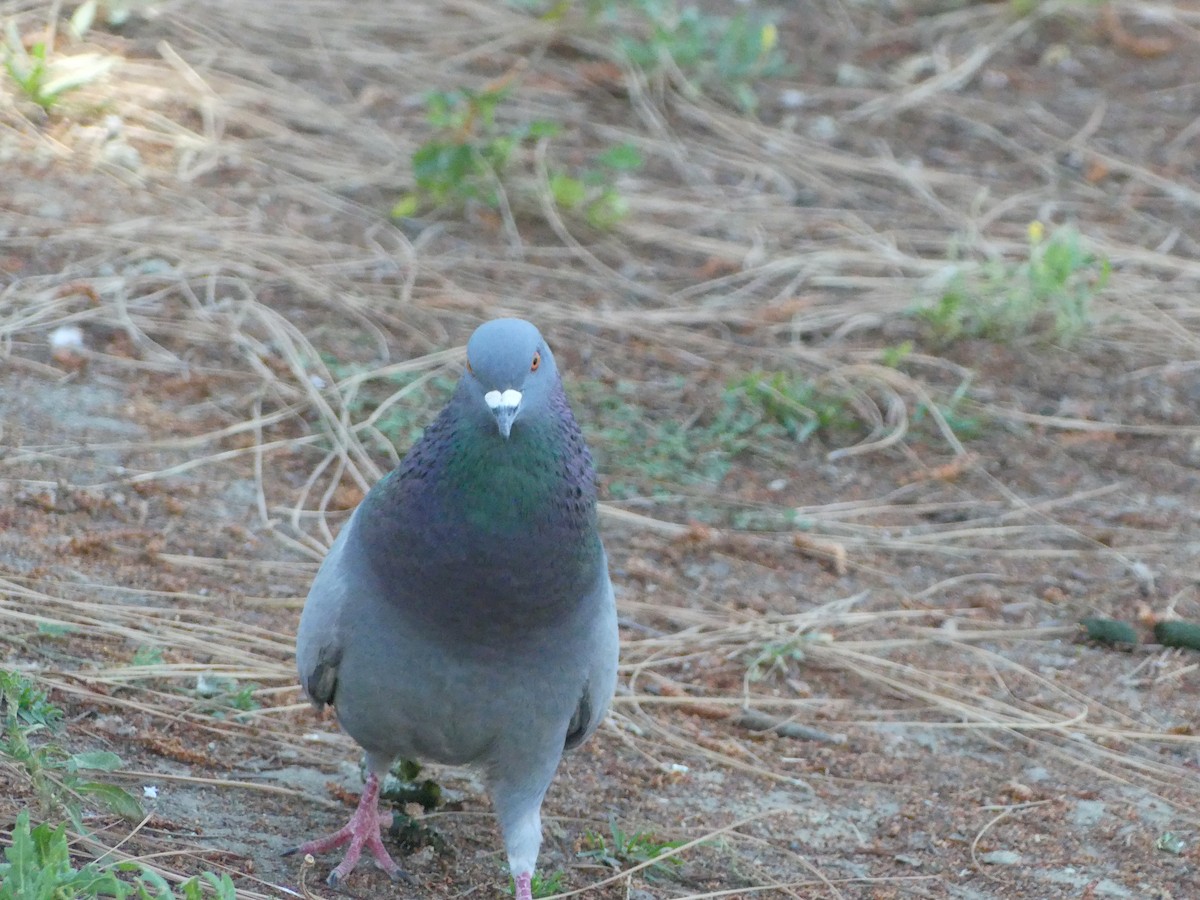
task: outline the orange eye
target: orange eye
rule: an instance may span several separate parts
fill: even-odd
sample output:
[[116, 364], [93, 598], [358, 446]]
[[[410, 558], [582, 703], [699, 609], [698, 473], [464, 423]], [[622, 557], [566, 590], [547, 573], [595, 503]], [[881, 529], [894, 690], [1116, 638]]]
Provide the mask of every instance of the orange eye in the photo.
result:
[[466, 369], [470, 374], [474, 375], [473, 368], [469, 359], [466, 359]]
[[540, 366], [541, 360], [540, 352], [535, 352], [531, 364], [530, 372], [536, 372]]

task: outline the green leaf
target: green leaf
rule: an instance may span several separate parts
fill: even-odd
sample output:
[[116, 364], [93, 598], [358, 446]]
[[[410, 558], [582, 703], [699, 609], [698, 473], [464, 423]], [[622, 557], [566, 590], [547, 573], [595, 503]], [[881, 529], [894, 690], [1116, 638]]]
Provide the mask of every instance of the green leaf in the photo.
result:
[[204, 872], [201, 877], [214, 889], [217, 900], [236, 900], [236, 888], [230, 877], [227, 873], [221, 873], [219, 877], [214, 873], [210, 872]]
[[174, 895], [168, 882], [157, 872], [144, 865], [139, 865], [140, 874], [138, 878], [138, 886], [144, 895], [147, 887], [152, 892], [147, 896], [152, 896], [157, 900], [174, 900]]
[[609, 149], [596, 158], [596, 163], [618, 171], [630, 171], [640, 169], [645, 162], [638, 149], [628, 142]]
[[586, 213], [587, 220], [594, 228], [605, 229], [611, 228], [627, 216], [628, 212], [628, 204], [616, 191], [608, 190], [587, 206]]
[[97, 782], [82, 782], [71, 785], [72, 789], [79, 794], [103, 804], [108, 810], [126, 819], [133, 820], [138, 820], [144, 817], [145, 813], [141, 803], [128, 792], [118, 786]]
[[549, 183], [553, 197], [557, 205], [567, 210], [575, 209], [583, 203], [586, 198], [586, 187], [581, 181], [560, 172], [550, 176]]
[[117, 753], [109, 751], [88, 751], [72, 755], [67, 760], [68, 771], [74, 772], [80, 770], [90, 770], [110, 772], [119, 770], [123, 766], [123, 762]]
[[405, 195], [393, 205], [390, 215], [392, 219], [396, 219], [409, 218], [415, 215], [419, 210], [420, 206], [418, 195], [410, 193]]
[[561, 127], [559, 123], [547, 120], [536, 120], [528, 124], [525, 134], [528, 138], [535, 139], [547, 137], [554, 137], [561, 133]]

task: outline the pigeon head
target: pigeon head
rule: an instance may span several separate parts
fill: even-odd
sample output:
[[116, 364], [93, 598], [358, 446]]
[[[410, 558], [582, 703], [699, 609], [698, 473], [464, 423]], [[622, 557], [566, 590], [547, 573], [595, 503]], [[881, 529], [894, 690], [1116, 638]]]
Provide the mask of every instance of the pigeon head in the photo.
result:
[[488, 321], [474, 332], [467, 345], [467, 367], [463, 377], [463, 385], [471, 398], [474, 414], [490, 419], [490, 427], [495, 427], [504, 439], [508, 439], [514, 427], [545, 413], [552, 393], [559, 388], [559, 377], [552, 353], [536, 327], [522, 319], [505, 318]]

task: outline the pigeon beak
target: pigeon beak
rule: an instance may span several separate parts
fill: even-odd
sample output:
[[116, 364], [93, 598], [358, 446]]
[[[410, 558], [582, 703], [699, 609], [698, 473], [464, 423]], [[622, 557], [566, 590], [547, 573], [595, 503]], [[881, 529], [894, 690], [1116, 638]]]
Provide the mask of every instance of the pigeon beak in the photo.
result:
[[510, 388], [502, 392], [494, 390], [487, 392], [484, 397], [485, 401], [496, 419], [500, 433], [504, 438], [508, 439], [522, 399], [522, 392]]

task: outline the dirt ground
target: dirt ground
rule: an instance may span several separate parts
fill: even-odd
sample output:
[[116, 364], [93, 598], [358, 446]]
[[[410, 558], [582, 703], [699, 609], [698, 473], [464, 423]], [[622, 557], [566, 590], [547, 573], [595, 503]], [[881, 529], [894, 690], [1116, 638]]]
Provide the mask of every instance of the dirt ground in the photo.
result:
[[[302, 701], [292, 666], [292, 636], [308, 584], [337, 525], [436, 407], [436, 379], [454, 379], [472, 327], [497, 313], [528, 316], [547, 333], [600, 459], [606, 539], [622, 618], [622, 682], [608, 723], [564, 763], [546, 802], [542, 871], [563, 871], [561, 889], [601, 897], [1200, 898], [1200, 656], [1155, 645], [1149, 626], [1162, 617], [1200, 621], [1200, 302], [1200, 13], [1194, 5], [1036, 3], [1024, 16], [1007, 4], [709, 3], [709, 14], [769, 13], [790, 68], [761, 81], [754, 114], [679, 68], [646, 72], [623, 66], [612, 35], [641, 27], [636, 14], [590, 20], [582, 5], [543, 3], [166, 2], [73, 42], [60, 26], [55, 52], [115, 54], [120, 64], [44, 112], [4, 80], [0, 105], [0, 666], [29, 673], [66, 710], [69, 748], [114, 750], [125, 764], [111, 779], [146, 799], [141, 825], [90, 810], [80, 861], [111, 848], [175, 875], [226, 870], [244, 897], [499, 896], [509, 883], [489, 803], [471, 772], [436, 770], [446, 802], [421, 820], [445, 840], [404, 854], [414, 885], [393, 886], [365, 863], [339, 892], [323, 884], [333, 858], [308, 866], [280, 851], [343, 824], [362, 785], [356, 746]], [[1040, 322], [1026, 336], [949, 338], [913, 312], [961, 274], [1020, 261], [1034, 220], [1052, 230], [1072, 224], [1113, 271], [1095, 290], [1086, 329], [1069, 341]], [[412, 187], [411, 156], [429, 137], [428, 92], [509, 83], [497, 122], [557, 121], [557, 136], [517, 147], [498, 211], [479, 201], [392, 221], [388, 211]], [[802, 441], [772, 436], [734, 448], [710, 431], [728, 386], [754, 372], [786, 373], [838, 388], [844, 420]], [[554, 208], [547, 175], [624, 142], [637, 148], [644, 164], [615, 178], [628, 214], [604, 231]], [[610, 864], [591, 851], [614, 831], [682, 843], [676, 861], [638, 867], [634, 852]], [[1091, 615], [1134, 622], [1144, 643], [1126, 651], [1083, 641], [1077, 623]], [[0, 16], [33, 46], [53, 4], [0, 0]], [[20, 768], [0, 764], [0, 831], [34, 798]], [[716, 469], [668, 443], [681, 432], [713, 435]]]

